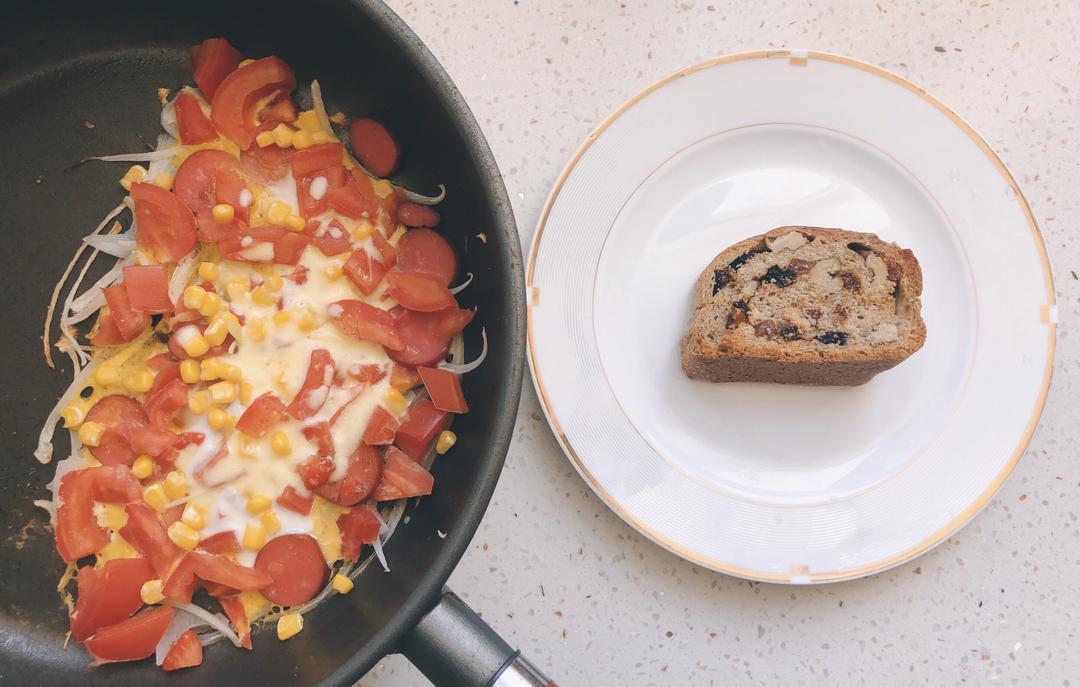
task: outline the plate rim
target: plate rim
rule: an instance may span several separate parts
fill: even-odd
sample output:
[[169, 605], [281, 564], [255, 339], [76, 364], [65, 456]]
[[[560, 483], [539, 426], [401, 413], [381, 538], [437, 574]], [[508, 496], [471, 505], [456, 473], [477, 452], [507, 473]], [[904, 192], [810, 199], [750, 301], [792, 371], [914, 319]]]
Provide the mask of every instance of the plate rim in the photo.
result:
[[[1014, 470], [1034, 434], [1046, 402], [1053, 372], [1056, 345], [1057, 303], [1052, 264], [1049, 259], [1044, 238], [1027, 200], [1011, 172], [989, 144], [974, 127], [953, 110], [920, 86], [885, 68], [848, 56], [821, 51], [789, 49], [766, 49], [726, 54], [682, 69], [649, 85], [626, 100], [600, 122], [577, 148], [558, 176], [544, 204], [531, 239], [526, 267], [527, 313], [527, 359], [533, 384], [546, 419], [563, 452], [585, 482], [606, 506], [637, 531], [661, 547], [697, 565], [733, 576], [754, 581], [787, 584], [808, 584], [836, 582], [864, 577], [898, 566], [924, 554], [953, 535], [974, 518], [992, 499]], [[953, 519], [918, 543], [879, 561], [850, 568], [818, 573], [793, 571], [789, 574], [766, 572], [729, 564], [701, 554], [665, 536], [631, 513], [601, 485], [584, 464], [564, 432], [544, 387], [534, 355], [534, 307], [539, 303], [534, 284], [534, 272], [538, 248], [552, 208], [568, 178], [587, 151], [614, 122], [644, 98], [680, 78], [723, 64], [756, 59], [786, 59], [794, 66], [806, 66], [810, 59], [821, 60], [854, 68], [891, 81], [919, 97], [943, 114], [976, 144], [1015, 194], [1032, 235], [1042, 268], [1047, 299], [1040, 316], [1048, 331], [1047, 357], [1039, 392], [1028, 421], [1008, 460], [987, 487]]]

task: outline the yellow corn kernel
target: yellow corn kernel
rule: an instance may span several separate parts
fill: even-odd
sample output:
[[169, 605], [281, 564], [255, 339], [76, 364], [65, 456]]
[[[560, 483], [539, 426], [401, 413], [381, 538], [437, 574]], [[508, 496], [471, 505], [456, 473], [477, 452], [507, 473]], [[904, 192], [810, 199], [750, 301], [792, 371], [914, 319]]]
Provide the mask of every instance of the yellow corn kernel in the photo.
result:
[[354, 585], [352, 580], [347, 576], [340, 574], [336, 574], [332, 581], [332, 585], [335, 590], [341, 594], [346, 594], [352, 590]]
[[326, 132], [321, 130], [313, 133], [312, 136], [313, 143], [318, 144], [327, 143], [333, 140], [331, 136]]
[[279, 429], [272, 433], [270, 442], [273, 451], [279, 455], [286, 456], [291, 452], [291, 444], [287, 433]]
[[370, 237], [374, 228], [371, 222], [366, 220], [360, 220], [353, 229], [352, 235], [355, 240], [361, 241]]
[[253, 389], [251, 384], [247, 382], [241, 382], [239, 385], [238, 396], [241, 403], [246, 406], [250, 403], [253, 392]]
[[277, 635], [280, 641], [284, 641], [300, 633], [303, 628], [303, 616], [298, 613], [288, 613], [279, 617], [277, 624]]
[[273, 510], [266, 510], [260, 517], [260, 522], [267, 533], [272, 535], [281, 530], [281, 524], [279, 518]]
[[188, 486], [187, 479], [184, 473], [179, 471], [174, 470], [169, 472], [164, 479], [163, 486], [166, 496], [171, 500], [179, 499], [188, 494]]
[[255, 139], [257, 144], [261, 149], [269, 146], [274, 143], [274, 137], [272, 133], [268, 131], [263, 131], [258, 134]]
[[215, 407], [210, 409], [208, 412], [207, 419], [209, 426], [213, 429], [220, 431], [224, 429], [228, 426], [228, 413], [223, 409]]
[[212, 262], [201, 262], [198, 268], [198, 273], [199, 277], [208, 282], [214, 282], [218, 277], [218, 266]]
[[301, 217], [290, 213], [284, 220], [285, 227], [293, 231], [303, 231], [306, 226], [306, 221]]
[[211, 393], [206, 389], [189, 394], [187, 405], [189, 410], [193, 413], [198, 414], [206, 413], [212, 405], [212, 400]]
[[263, 341], [266, 333], [265, 322], [262, 318], [256, 317], [250, 317], [247, 321], [245, 329], [248, 338], [256, 342]]
[[124, 189], [130, 191], [132, 184], [143, 181], [148, 170], [138, 165], [133, 165], [125, 173], [119, 182]]
[[291, 319], [291, 314], [287, 311], [283, 310], [275, 313], [272, 317], [273, 322], [278, 325], [281, 326], [288, 324]]
[[174, 176], [170, 173], [166, 172], [161, 172], [153, 180], [154, 185], [167, 190], [172, 188], [174, 180]]
[[111, 504], [103, 504], [97, 515], [97, 524], [102, 527], [110, 529], [117, 530], [124, 526], [127, 522], [128, 518], [127, 514], [123, 506]]
[[160, 513], [166, 511], [166, 506], [169, 500], [165, 492], [164, 487], [160, 482], [146, 487], [143, 492], [143, 500], [156, 511]]
[[384, 199], [393, 193], [393, 186], [391, 182], [385, 179], [378, 179], [373, 182], [373, 190], [380, 199]]
[[272, 224], [282, 224], [291, 213], [291, 208], [286, 204], [279, 201], [274, 201], [267, 210], [267, 217]]
[[221, 363], [215, 358], [210, 358], [201, 361], [199, 380], [202, 381], [212, 381], [220, 378], [219, 368]]
[[138, 393], [145, 393], [151, 388], [154, 382], [154, 375], [147, 369], [141, 369], [126, 376], [123, 381], [123, 385], [128, 392], [133, 394]]
[[440, 455], [447, 453], [456, 443], [457, 439], [456, 435], [453, 431], [447, 430], [443, 430], [438, 437], [436, 445], [436, 452]]
[[240, 382], [242, 379], [242, 372], [239, 366], [223, 362], [218, 364], [218, 371], [221, 378], [227, 381], [234, 382]]
[[115, 366], [107, 363], [99, 366], [94, 374], [95, 381], [100, 384], [106, 386], [116, 385], [120, 380], [120, 376], [119, 372]]
[[214, 318], [206, 327], [203, 334], [208, 343], [214, 346], [221, 345], [225, 340], [229, 333], [225, 321], [219, 318]]
[[400, 415], [405, 412], [408, 406], [408, 401], [402, 393], [393, 387], [389, 387], [386, 391], [383, 398], [383, 404], [388, 411], [395, 415]]
[[204, 355], [209, 351], [210, 345], [196, 327], [192, 325], [187, 325], [177, 330], [177, 340], [180, 344], [181, 348], [191, 357], [198, 357]]
[[272, 131], [274, 141], [279, 147], [286, 148], [292, 146], [294, 133], [292, 129], [284, 123], [279, 123]]
[[75, 430], [83, 423], [86, 414], [82, 407], [72, 404], [64, 407], [61, 411], [61, 416], [64, 421], [64, 426], [68, 429]]
[[265, 543], [266, 538], [266, 534], [265, 530], [261, 524], [247, 524], [242, 537], [242, 543], [245, 548], [256, 551], [260, 550]]
[[222, 381], [209, 386], [212, 402], [216, 404], [228, 404], [235, 400], [237, 395], [237, 389], [234, 383], [226, 381]]
[[247, 498], [246, 509], [250, 514], [259, 514], [268, 510], [271, 506], [271, 502], [269, 498], [262, 494], [253, 494]]
[[234, 338], [240, 338], [243, 331], [239, 321], [238, 317], [228, 310], [221, 310], [215, 317], [215, 319], [220, 319], [224, 324], [228, 332], [233, 334]]
[[251, 292], [252, 301], [259, 305], [266, 306], [274, 306], [277, 302], [277, 297], [272, 294], [266, 287], [265, 284], [257, 287]]
[[330, 263], [323, 269], [323, 273], [329, 281], [334, 281], [338, 279], [342, 276], [342, 267], [335, 263]]
[[278, 292], [283, 288], [284, 282], [283, 278], [277, 274], [272, 274], [265, 277], [263, 285], [267, 289], [272, 292]]
[[208, 291], [197, 285], [192, 285], [185, 288], [182, 294], [182, 299], [184, 306], [190, 309], [197, 310], [203, 305]]
[[85, 422], [79, 427], [78, 434], [79, 441], [85, 446], [94, 447], [98, 446], [103, 435], [104, 431], [104, 426], [99, 423], [90, 421], [92, 422]]
[[193, 528], [181, 521], [177, 521], [168, 527], [167, 533], [170, 539], [180, 547], [186, 550], [192, 550], [198, 545], [200, 538], [199, 533]]
[[226, 292], [230, 300], [235, 302], [243, 299], [250, 289], [250, 280], [246, 277], [237, 277], [229, 280], [226, 285]]
[[222, 299], [217, 293], [211, 292], [207, 292], [202, 304], [198, 309], [201, 314], [207, 317], [211, 317], [218, 312], [222, 305]]
[[188, 384], [194, 384], [200, 380], [201, 366], [199, 360], [190, 359], [180, 362], [180, 372], [182, 381]]
[[159, 604], [165, 598], [163, 594], [163, 584], [161, 579], [152, 579], [144, 583], [140, 590], [140, 596], [143, 602], [149, 605]]
[[145, 454], [137, 457], [134, 462], [131, 469], [134, 476], [140, 480], [148, 478], [154, 472], [154, 464], [151, 457]]
[[256, 60], [248, 58], [243, 60], [238, 64], [237, 69], [242, 68], [247, 66], [253, 63]]
[[311, 133], [302, 129], [293, 133], [292, 138], [292, 144], [295, 149], [302, 150], [311, 147], [314, 142]]
[[204, 527], [206, 523], [202, 513], [197, 505], [189, 501], [185, 506], [181, 516], [180, 521], [195, 530], [200, 530]]
[[235, 216], [235, 208], [230, 204], [224, 203], [220, 203], [213, 206], [212, 211], [212, 216], [215, 222], [226, 224], [232, 222]]
[[321, 125], [317, 113], [313, 110], [307, 110], [299, 113], [296, 122], [300, 129], [309, 133], [313, 133], [321, 130]]
[[298, 320], [297, 327], [303, 331], [311, 331], [318, 328], [322, 323], [317, 313], [309, 309], [306, 308]]

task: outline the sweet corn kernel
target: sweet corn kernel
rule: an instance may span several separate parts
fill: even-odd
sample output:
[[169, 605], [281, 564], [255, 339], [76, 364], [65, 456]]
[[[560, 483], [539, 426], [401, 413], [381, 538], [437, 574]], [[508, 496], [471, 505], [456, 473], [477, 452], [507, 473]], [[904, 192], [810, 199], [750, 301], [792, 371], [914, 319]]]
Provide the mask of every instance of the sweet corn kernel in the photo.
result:
[[259, 514], [268, 510], [271, 506], [271, 502], [269, 498], [262, 494], [253, 494], [247, 498], [246, 509], [250, 514]]
[[248, 58], [250, 59], [245, 59], [239, 62], [237, 68], [242, 68], [247, 66], [253, 63], [256, 60]]
[[191, 357], [198, 357], [206, 354], [209, 350], [209, 344], [204, 337], [194, 325], [187, 325], [177, 330], [177, 340], [184, 351]]
[[265, 277], [263, 285], [267, 289], [272, 292], [278, 292], [283, 288], [284, 282], [283, 278], [277, 274], [272, 274]]
[[102, 527], [110, 529], [117, 530], [124, 526], [127, 522], [128, 518], [127, 514], [123, 506], [112, 504], [103, 504], [97, 515], [97, 524]]
[[212, 397], [209, 391], [205, 389], [189, 394], [187, 405], [189, 410], [193, 413], [198, 414], [206, 413], [212, 404]]
[[338, 279], [342, 276], [342, 267], [334, 263], [330, 263], [323, 270], [324, 274], [329, 281], [334, 281]]
[[340, 574], [336, 574], [333, 579], [332, 585], [335, 590], [341, 594], [347, 594], [352, 590], [354, 585], [352, 580], [347, 576]]
[[145, 604], [152, 605], [160, 603], [165, 598], [162, 590], [163, 586], [162, 580], [158, 579], [149, 580], [143, 584], [140, 590], [140, 597]]
[[216, 280], [218, 276], [218, 268], [213, 262], [201, 262], [198, 268], [198, 274], [200, 278], [208, 282], [212, 282]]
[[274, 323], [280, 326], [288, 324], [291, 319], [291, 314], [287, 311], [283, 310], [275, 313], [272, 317]]
[[179, 499], [185, 496], [188, 492], [188, 486], [187, 479], [184, 473], [179, 471], [174, 470], [169, 472], [164, 479], [163, 486], [166, 496], [171, 500]]
[[238, 277], [229, 280], [226, 286], [226, 292], [230, 300], [234, 302], [242, 300], [250, 289], [250, 280], [245, 277]]
[[166, 506], [169, 500], [161, 483], [157, 483], [146, 487], [143, 492], [143, 500], [156, 511], [160, 513], [166, 511]]
[[64, 421], [64, 426], [68, 429], [77, 429], [83, 423], [86, 414], [82, 407], [75, 405], [67, 405], [61, 411], [61, 416]]
[[274, 143], [274, 137], [272, 133], [268, 131], [262, 131], [256, 137], [256, 143], [261, 148], [267, 147]]
[[139, 479], [146, 479], [153, 473], [154, 465], [152, 458], [148, 455], [143, 454], [137, 457], [132, 465], [131, 469], [134, 476]]
[[386, 391], [383, 398], [383, 404], [390, 413], [397, 415], [404, 413], [408, 406], [408, 401], [402, 393], [393, 387], [389, 387]]
[[273, 510], [266, 510], [260, 517], [260, 522], [267, 533], [272, 535], [281, 530], [281, 524], [279, 518]]
[[242, 379], [242, 372], [241, 368], [235, 365], [227, 363], [219, 363], [218, 370], [221, 378], [227, 381], [234, 382], [240, 382]]
[[267, 213], [267, 217], [272, 224], [282, 224], [291, 213], [291, 208], [286, 204], [280, 201], [276, 201], [269, 206]]
[[211, 292], [207, 292], [206, 296], [198, 309], [201, 314], [207, 317], [211, 317], [218, 312], [222, 305], [222, 299], [217, 293]]
[[273, 451], [279, 455], [285, 456], [291, 452], [291, 444], [288, 435], [284, 431], [279, 429], [272, 433], [270, 442]]
[[229, 333], [233, 334], [234, 338], [238, 339], [242, 337], [243, 330], [238, 317], [228, 310], [224, 310], [219, 312], [216, 318], [221, 320], [225, 325]]
[[214, 318], [206, 327], [203, 334], [208, 343], [214, 346], [221, 345], [225, 340], [229, 333], [225, 321], [219, 318]]
[[145, 393], [151, 388], [154, 382], [154, 376], [148, 369], [141, 369], [126, 376], [123, 381], [124, 388], [130, 393]]
[[205, 527], [206, 522], [198, 506], [192, 502], [188, 502], [185, 506], [180, 519], [186, 525], [195, 530], [199, 530]]
[[456, 435], [453, 431], [447, 430], [443, 430], [438, 437], [436, 445], [436, 452], [440, 455], [447, 453], [456, 443], [457, 439]]
[[238, 396], [241, 403], [246, 406], [250, 403], [253, 392], [253, 389], [251, 384], [247, 382], [241, 382], [239, 385]]
[[90, 421], [92, 422], [85, 422], [78, 428], [78, 437], [80, 442], [85, 446], [94, 447], [98, 446], [103, 435], [105, 427], [99, 423]]
[[293, 138], [294, 134], [293, 130], [284, 123], [279, 123], [272, 131], [274, 141], [279, 147], [286, 148], [291, 146], [293, 142]]
[[321, 130], [321, 125], [317, 113], [313, 110], [307, 110], [299, 113], [296, 123], [303, 130], [312, 133]]
[[199, 380], [202, 381], [211, 381], [220, 379], [220, 375], [219, 368], [221, 363], [215, 358], [210, 358], [201, 361]]
[[185, 307], [190, 309], [197, 310], [201, 307], [207, 295], [207, 291], [201, 287], [196, 285], [192, 285], [185, 288], [182, 294], [182, 301]]
[[141, 182], [145, 177], [147, 170], [141, 166], [137, 165], [132, 165], [125, 173], [119, 182], [124, 189], [129, 191], [134, 183]]
[[352, 235], [355, 240], [364, 240], [370, 237], [374, 228], [371, 222], [366, 220], [362, 220], [357, 223], [352, 232]]
[[266, 332], [265, 326], [265, 322], [262, 318], [252, 317], [247, 319], [247, 323], [245, 329], [247, 336], [252, 340], [258, 342], [264, 340]]
[[252, 301], [258, 305], [267, 306], [274, 306], [277, 302], [277, 297], [272, 294], [266, 287], [264, 284], [255, 288], [251, 293]]
[[294, 132], [292, 139], [292, 144], [295, 149], [302, 150], [311, 147], [314, 143], [312, 135], [310, 132], [303, 130]]
[[230, 204], [224, 203], [220, 203], [213, 206], [212, 211], [212, 216], [215, 222], [226, 224], [232, 222], [235, 216], [235, 208]]
[[213, 429], [220, 431], [224, 429], [228, 426], [228, 413], [223, 409], [215, 407], [210, 409], [208, 412], [207, 419], [209, 426]]
[[306, 226], [306, 222], [302, 217], [293, 214], [289, 214], [284, 221], [285, 226], [289, 229], [295, 231], [303, 231]]
[[333, 140], [331, 136], [326, 132], [321, 130], [313, 133], [312, 136], [313, 143], [318, 144], [327, 143]]
[[303, 331], [311, 331], [318, 328], [322, 324], [318, 315], [313, 311], [309, 309], [305, 309], [298, 320], [297, 327]]
[[373, 190], [380, 199], [384, 199], [393, 193], [393, 186], [391, 182], [385, 179], [379, 179], [372, 182]]
[[242, 537], [242, 543], [245, 548], [257, 551], [262, 548], [265, 543], [266, 538], [266, 534], [265, 530], [261, 524], [247, 524]]
[[209, 386], [212, 402], [216, 404], [228, 404], [235, 400], [237, 395], [237, 389], [234, 383], [226, 381], [222, 381]]
[[97, 369], [94, 374], [95, 381], [100, 384], [107, 386], [116, 385], [120, 380], [120, 376], [119, 372], [115, 366], [110, 364], [102, 364]]
[[201, 366], [199, 360], [189, 359], [180, 362], [180, 372], [182, 381], [188, 384], [194, 384], [200, 380], [200, 376]]
[[277, 635], [280, 641], [284, 641], [300, 633], [303, 628], [303, 616], [298, 613], [288, 613], [279, 617], [277, 624]]
[[199, 533], [193, 528], [181, 521], [177, 521], [169, 526], [167, 532], [170, 539], [181, 548], [187, 550], [192, 550], [198, 545], [200, 538]]
[[172, 188], [174, 181], [174, 177], [171, 173], [165, 172], [161, 172], [153, 180], [154, 185], [167, 190]]

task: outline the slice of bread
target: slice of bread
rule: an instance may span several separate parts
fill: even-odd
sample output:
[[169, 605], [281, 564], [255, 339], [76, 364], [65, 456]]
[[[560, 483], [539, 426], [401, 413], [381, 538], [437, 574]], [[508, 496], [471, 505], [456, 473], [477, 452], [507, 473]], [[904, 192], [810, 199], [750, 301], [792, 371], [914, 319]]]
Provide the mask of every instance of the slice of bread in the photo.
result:
[[741, 241], [719, 254], [706, 268], [696, 284], [688, 327], [681, 341], [681, 363], [689, 378], [718, 382], [746, 381], [817, 385], [860, 385], [904, 360], [922, 347], [927, 333], [921, 315], [922, 273], [913, 253], [870, 234], [831, 228], [787, 226]]

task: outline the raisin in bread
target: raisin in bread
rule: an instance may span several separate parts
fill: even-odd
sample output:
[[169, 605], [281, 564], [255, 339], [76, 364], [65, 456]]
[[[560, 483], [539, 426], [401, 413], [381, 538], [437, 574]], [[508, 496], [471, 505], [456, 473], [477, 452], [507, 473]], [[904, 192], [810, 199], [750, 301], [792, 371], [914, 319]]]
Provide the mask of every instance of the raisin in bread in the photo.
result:
[[881, 241], [876, 235], [829, 228], [785, 226], [730, 246], [711, 262], [696, 283], [689, 325], [681, 341], [681, 364], [688, 377], [716, 382], [746, 381], [822, 385], [858, 385], [905, 360], [924, 344], [926, 329], [919, 310], [923, 276], [912, 251]]

